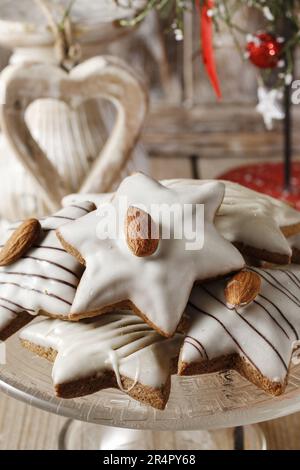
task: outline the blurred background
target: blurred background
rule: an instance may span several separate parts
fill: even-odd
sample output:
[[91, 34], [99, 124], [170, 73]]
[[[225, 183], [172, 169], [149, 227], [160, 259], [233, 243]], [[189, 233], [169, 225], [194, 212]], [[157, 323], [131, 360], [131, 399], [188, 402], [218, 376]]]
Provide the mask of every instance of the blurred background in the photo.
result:
[[[93, 54], [112, 54], [125, 60], [133, 69], [139, 73], [149, 88], [150, 96], [150, 108], [141, 141], [149, 158], [148, 164], [155, 175], [161, 177], [191, 176], [191, 156], [196, 157], [192, 162], [193, 171], [201, 178], [211, 178], [241, 164], [268, 161], [282, 161], [282, 121], [274, 121], [273, 129], [267, 132], [261, 115], [256, 111], [259, 69], [245, 58], [244, 50], [239, 51], [231, 31], [223, 24], [214, 39], [214, 53], [222, 95], [221, 101], [217, 100], [205, 70], [201, 56], [201, 44], [199, 40], [199, 17], [194, 9], [183, 14], [183, 21], [185, 32], [182, 39], [177, 37], [170, 25], [170, 17], [164, 18], [155, 11], [150, 11], [145, 19], [136, 29], [123, 27], [121, 35], [103, 40], [93, 44]], [[266, 19], [258, 10], [245, 7], [239, 9], [234, 18], [240, 29], [253, 32], [266, 30]], [[294, 105], [293, 158], [298, 160], [299, 152], [299, 138], [297, 130], [299, 115], [299, 108]], [[8, 6], [12, 3], [0, 0], [3, 21], [9, 15], [15, 20], [17, 13]], [[0, 52], [0, 63], [1, 69], [7, 65], [12, 51], [1, 47]], [[25, 2], [34, 4], [33, 0], [24, 0], [19, 20], [25, 12], [31, 19]], [[239, 37], [243, 48], [247, 41], [246, 35], [240, 32]], [[298, 53], [296, 48], [294, 76], [298, 73]], [[0, 42], [9, 43], [9, 39], [0, 37]], [[25, 59], [18, 56], [13, 62], [18, 62]], [[26, 60], [33, 60], [31, 56], [26, 56]], [[15, 38], [11, 38], [11, 43], [16, 43]], [[46, 22], [40, 14], [40, 21]], [[1, 30], [7, 34], [3, 26]], [[74, 7], [76, 16], [76, 1]]]

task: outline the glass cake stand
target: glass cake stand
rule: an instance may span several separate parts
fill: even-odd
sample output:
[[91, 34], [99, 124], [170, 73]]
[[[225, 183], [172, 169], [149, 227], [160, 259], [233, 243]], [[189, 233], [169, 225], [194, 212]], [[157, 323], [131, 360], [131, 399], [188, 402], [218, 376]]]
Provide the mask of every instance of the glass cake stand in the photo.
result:
[[300, 410], [300, 364], [292, 367], [287, 392], [279, 397], [271, 397], [260, 390], [233, 371], [229, 371], [194, 377], [173, 377], [171, 396], [165, 411], [159, 411], [139, 403], [117, 390], [106, 390], [90, 396], [69, 400], [60, 399], [54, 396], [51, 375], [51, 364], [22, 348], [16, 336], [6, 342], [6, 365], [0, 366], [0, 390], [12, 397], [49, 412], [70, 418], [61, 430], [58, 447], [68, 449], [102, 449], [106, 450], [127, 449], [165, 450], [222, 449], [266, 449], [266, 443], [262, 432], [256, 423], [284, 416]]

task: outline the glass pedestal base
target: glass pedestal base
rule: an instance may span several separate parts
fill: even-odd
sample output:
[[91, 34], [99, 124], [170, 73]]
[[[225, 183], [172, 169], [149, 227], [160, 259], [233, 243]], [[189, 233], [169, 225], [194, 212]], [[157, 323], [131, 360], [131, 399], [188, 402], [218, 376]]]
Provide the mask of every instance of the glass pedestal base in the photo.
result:
[[204, 430], [196, 431], [160, 431], [138, 430], [119, 428], [81, 422], [73, 420], [68, 420], [60, 432], [59, 445], [60, 450], [170, 450], [266, 450], [266, 440], [261, 428], [257, 425], [250, 425], [242, 427], [208, 431]]
[[[287, 389], [283, 395], [276, 397], [271, 396], [259, 389], [235, 372], [230, 370], [206, 375], [186, 377], [173, 376], [170, 398], [164, 411], [157, 410], [136, 401], [117, 389], [102, 390], [96, 394], [74, 399], [65, 400], [54, 396], [51, 374], [52, 365], [47, 361], [36, 357], [30, 351], [24, 350], [16, 336], [6, 341], [6, 353], [7, 363], [0, 366], [0, 391], [41, 409], [69, 418], [61, 433], [60, 449], [101, 449], [105, 450], [120, 449], [136, 450], [141, 449], [149, 450], [246, 449], [266, 449], [266, 442], [258, 426], [248, 425], [281, 417], [300, 411], [300, 363], [291, 367]], [[212, 429], [217, 431], [207, 432]]]

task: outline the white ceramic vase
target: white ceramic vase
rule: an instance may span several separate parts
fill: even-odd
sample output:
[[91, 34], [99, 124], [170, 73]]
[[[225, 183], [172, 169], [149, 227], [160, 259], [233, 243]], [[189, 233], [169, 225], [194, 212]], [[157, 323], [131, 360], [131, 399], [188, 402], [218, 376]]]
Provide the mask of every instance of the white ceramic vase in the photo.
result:
[[[21, 219], [31, 216], [42, 216], [58, 208], [62, 197], [71, 192], [107, 191], [113, 188], [128, 171], [128, 164], [145, 116], [147, 104], [147, 94], [141, 82], [126, 64], [112, 57], [92, 57], [99, 44], [120, 34], [119, 28], [115, 27], [114, 20], [123, 16], [125, 12], [112, 1], [89, 2], [89, 10], [84, 9], [85, 2], [80, 0], [74, 3], [74, 34], [81, 43], [84, 61], [68, 75], [56, 66], [53, 50], [53, 39], [39, 11], [35, 10], [28, 14], [29, 3], [33, 6], [34, 2], [27, 0], [23, 2], [1, 0], [0, 43], [15, 49], [8, 67], [2, 74], [0, 81], [1, 119], [2, 135], [0, 139], [0, 219]], [[113, 121], [111, 109], [103, 105], [103, 98], [111, 102], [116, 110], [115, 124], [111, 126], [106, 125]]]

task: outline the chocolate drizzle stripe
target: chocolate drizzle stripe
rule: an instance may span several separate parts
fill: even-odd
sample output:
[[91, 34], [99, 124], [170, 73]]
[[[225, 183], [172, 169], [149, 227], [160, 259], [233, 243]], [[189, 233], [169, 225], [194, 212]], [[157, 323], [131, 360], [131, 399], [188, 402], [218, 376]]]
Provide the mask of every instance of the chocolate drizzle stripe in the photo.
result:
[[[2, 273], [6, 276], [13, 275], [17, 276], [34, 277], [59, 283], [67, 286], [73, 289], [75, 289], [78, 287], [77, 286], [68, 282], [57, 278], [49, 277], [43, 275], [31, 273], [19, 272], [4, 272], [6, 273]], [[0, 274], [1, 276], [1, 272]]]
[[186, 338], [185, 337], [184, 344], [188, 344], [195, 348], [200, 355], [202, 359], [203, 357], [203, 353], [202, 351], [197, 344], [194, 343]]
[[53, 216], [49, 216], [47, 219], [47, 220], [52, 219], [60, 219], [65, 220], [74, 221], [77, 219], [75, 218], [65, 216], [55, 215], [51, 215]]
[[[235, 309], [231, 310], [231, 311], [236, 313], [242, 321], [248, 325], [253, 331], [257, 333], [257, 335], [261, 337], [273, 350], [276, 354], [282, 363], [287, 372], [288, 369], [287, 366], [284, 360], [279, 352], [276, 348], [262, 333], [258, 331], [254, 325], [253, 325], [246, 319]], [[209, 291], [208, 289], [203, 286], [202, 285], [203, 290], [214, 299], [220, 303], [228, 310], [229, 310], [225, 303], [216, 296]]]
[[23, 259], [29, 259], [34, 260], [40, 262], [44, 262], [50, 264], [59, 268], [71, 274], [79, 280], [79, 276], [76, 273], [62, 265], [46, 259], [32, 256], [24, 256]]
[[204, 353], [207, 359], [208, 359], [208, 355], [206, 350], [200, 341], [199, 341], [195, 338], [188, 335], [186, 335], [186, 339], [188, 339], [192, 340], [196, 342], [199, 348], [201, 348], [201, 349]]
[[300, 285], [300, 280], [296, 274], [296, 273], [287, 269], [286, 271], [290, 274], [295, 277], [295, 278], [299, 283]]
[[259, 296], [271, 304], [277, 311], [280, 315], [286, 322], [289, 326], [293, 332], [297, 340], [299, 339], [299, 336], [294, 326], [283, 313], [276, 305], [275, 303], [260, 293]]
[[0, 307], [1, 307], [14, 314], [17, 314], [18, 312], [12, 309], [5, 305], [0, 303]]
[[245, 318], [235, 309], [234, 308], [235, 313], [254, 331], [265, 340], [266, 343], [271, 347], [278, 357], [282, 363], [282, 364], [287, 372], [288, 370], [288, 368], [285, 362], [280, 353], [272, 343], [261, 333]]
[[283, 273], [295, 284], [297, 288], [300, 288], [300, 283], [299, 279], [295, 276], [295, 274], [287, 270], [280, 270], [282, 269], [278, 270]]
[[190, 301], [189, 300], [188, 305], [189, 305], [196, 310], [205, 315], [213, 319], [220, 324], [220, 325], [226, 332], [239, 349], [251, 364], [262, 374], [260, 370], [250, 358], [246, 353], [240, 344], [232, 334], [227, 328], [218, 318], [213, 315], [209, 313], [204, 311], [195, 305]]
[[45, 249], [59, 251], [65, 253], [67, 252], [62, 248], [58, 247], [47, 246], [35, 245], [31, 248], [40, 249]]
[[298, 301], [298, 303], [300, 307], [300, 302], [296, 295], [281, 282], [277, 279], [276, 278], [274, 275], [267, 271], [262, 271], [266, 274], [270, 277], [271, 277], [272, 280], [278, 284], [281, 288], [286, 289], [287, 292], [294, 298], [297, 303]]
[[285, 335], [289, 340], [290, 338], [290, 337], [286, 331], [278, 321], [273, 316], [270, 312], [263, 304], [256, 300], [253, 300], [253, 302], [266, 312], [268, 315], [280, 329]]
[[0, 297], [0, 300], [4, 301], [18, 308], [22, 311], [34, 312], [34, 310], [32, 309], [26, 308], [14, 302], [3, 297]]
[[202, 345], [200, 347], [199, 344], [202, 344], [198, 342], [195, 338], [188, 336], [187, 336], [184, 341], [185, 344], [189, 344], [195, 348], [198, 351], [202, 358], [209, 360], [206, 350], [204, 349]]
[[79, 209], [87, 213], [88, 213], [91, 211], [87, 209], [78, 205], [71, 204], [73, 205], [67, 206], [70, 207], [74, 208]]
[[[268, 283], [274, 288], [278, 290], [290, 300], [296, 305], [299, 307], [300, 307], [300, 303], [296, 301], [286, 292], [281, 288], [277, 286], [273, 283], [265, 276], [262, 273], [262, 271], [263, 270], [257, 271], [252, 267], [248, 267], [248, 269], [258, 274]], [[263, 272], [267, 272], [265, 271], [263, 271]], [[277, 280], [276, 282], [278, 283]], [[280, 283], [279, 284], [280, 286]]]
[[46, 292], [36, 289], [21, 285], [17, 283], [11, 282], [0, 282], [0, 285], [9, 285], [17, 287], [21, 289], [26, 290], [54, 298], [70, 306], [73, 304], [64, 299], [52, 293]]

